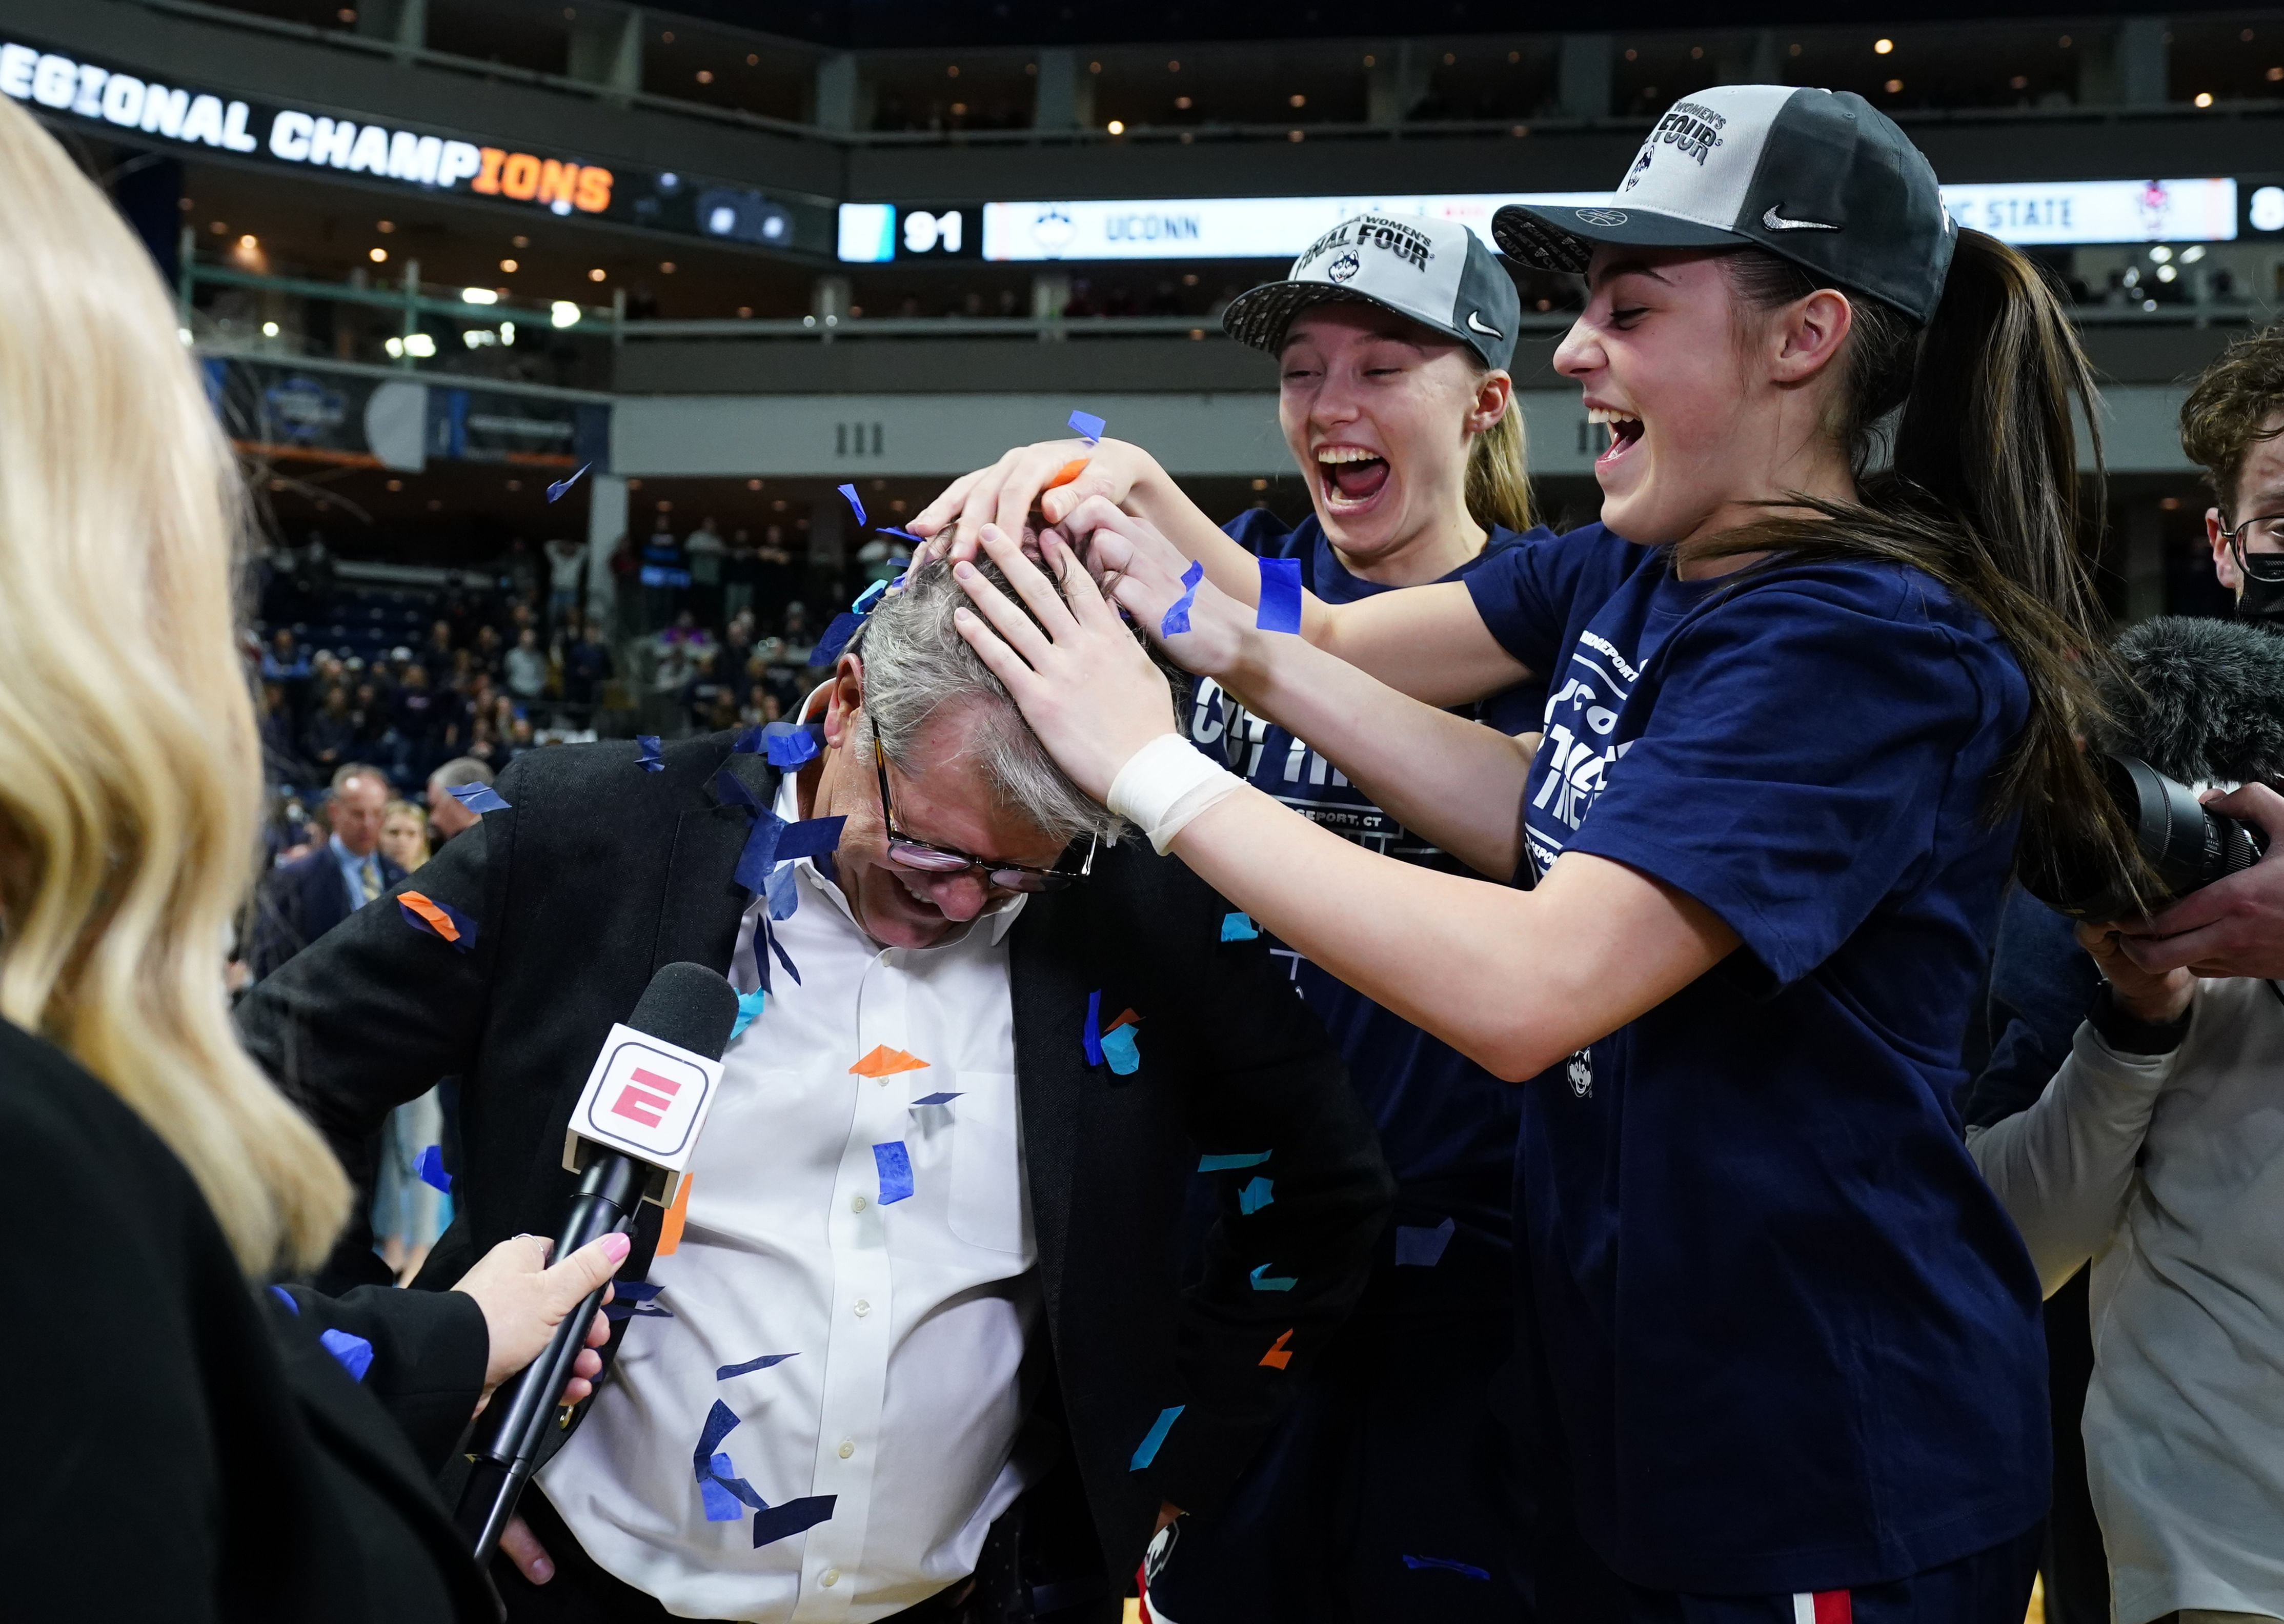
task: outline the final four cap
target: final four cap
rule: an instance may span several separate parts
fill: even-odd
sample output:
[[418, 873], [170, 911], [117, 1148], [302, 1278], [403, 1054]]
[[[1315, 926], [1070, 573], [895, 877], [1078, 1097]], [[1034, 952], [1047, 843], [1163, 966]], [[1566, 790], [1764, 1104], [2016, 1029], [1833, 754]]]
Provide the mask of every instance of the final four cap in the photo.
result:
[[1504, 207], [1494, 216], [1494, 237], [1507, 255], [1541, 269], [1583, 272], [1597, 243], [1661, 247], [1757, 246], [1805, 268], [1846, 290], [1868, 294], [1926, 324], [1939, 302], [1956, 240], [1931, 165], [1891, 121], [1855, 93], [1772, 85], [1733, 85], [1709, 89], [1678, 102], [1656, 124], [1607, 206], [1583, 207]]
[[1223, 316], [1224, 331], [1241, 343], [1273, 353], [1282, 346], [1289, 324], [1302, 309], [1328, 302], [1358, 302], [1380, 306], [1471, 347], [1490, 369], [1507, 369], [1512, 360], [1520, 319], [1520, 300], [1511, 277], [1494, 252], [1463, 224], [1422, 216], [1365, 214], [1343, 221], [1310, 244], [1293, 263], [1285, 280], [1252, 288], [1230, 303]]

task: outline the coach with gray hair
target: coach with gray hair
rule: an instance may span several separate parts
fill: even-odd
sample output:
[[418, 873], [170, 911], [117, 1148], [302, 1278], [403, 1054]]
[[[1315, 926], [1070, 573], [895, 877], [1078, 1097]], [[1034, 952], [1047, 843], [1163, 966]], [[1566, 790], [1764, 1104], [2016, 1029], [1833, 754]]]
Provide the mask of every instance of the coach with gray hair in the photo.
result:
[[[452, 1072], [464, 1077], [459, 1213], [418, 1283], [442, 1284], [500, 1238], [553, 1226], [575, 1183], [559, 1167], [568, 1115], [605, 1035], [661, 964], [692, 959], [722, 970], [747, 1011], [701, 1143], [679, 1245], [661, 1257], [655, 1206], [620, 1278], [656, 1287], [613, 1339], [611, 1371], [538, 1480], [496, 1572], [512, 1620], [1111, 1620], [1144, 1546], [1171, 1517], [1216, 1504], [1280, 1410], [1294, 1366], [1312, 1361], [1361, 1288], [1392, 1194], [1374, 1140], [1331, 1045], [1247, 922], [1176, 861], [1157, 857], [1063, 777], [951, 622], [965, 597], [936, 565], [877, 604], [794, 730], [638, 748], [614, 743], [528, 753], [501, 777], [497, 807], [419, 872], [418, 888], [475, 926], [465, 952], [383, 907], [362, 911], [257, 990], [239, 1010], [249, 1046], [352, 1158], [388, 1110]], [[1203, 1283], [1180, 1291], [1178, 1223], [1191, 1174], [1220, 1169], [1222, 1213]], [[786, 825], [842, 818], [833, 848], [770, 866], [747, 854], [772, 815]]]

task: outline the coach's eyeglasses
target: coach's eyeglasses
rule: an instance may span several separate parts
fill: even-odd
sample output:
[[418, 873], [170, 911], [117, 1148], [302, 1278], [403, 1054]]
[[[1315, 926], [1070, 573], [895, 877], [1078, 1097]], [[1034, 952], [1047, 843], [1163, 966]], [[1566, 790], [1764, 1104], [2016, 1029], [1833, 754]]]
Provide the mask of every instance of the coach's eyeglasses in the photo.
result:
[[966, 853], [909, 838], [898, 832], [889, 795], [883, 745], [876, 724], [874, 730], [875, 765], [884, 824], [888, 833], [888, 853], [893, 862], [913, 871], [943, 877], [980, 869], [990, 886], [1019, 892], [1037, 893], [1062, 890], [1090, 876], [1098, 842], [1091, 835], [1081, 866], [1075, 871], [1060, 867], [1044, 869], [988, 861]]

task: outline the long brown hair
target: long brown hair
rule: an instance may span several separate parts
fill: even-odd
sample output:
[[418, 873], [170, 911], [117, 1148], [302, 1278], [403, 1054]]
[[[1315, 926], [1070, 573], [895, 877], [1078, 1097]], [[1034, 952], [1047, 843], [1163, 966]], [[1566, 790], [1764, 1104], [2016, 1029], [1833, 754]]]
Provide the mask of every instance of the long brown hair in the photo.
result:
[[[2112, 661], [2084, 543], [2101, 533], [2103, 468], [2093, 373], [2063, 308], [2039, 268], [1995, 238], [1961, 229], [1939, 308], [1924, 331], [1880, 301], [1851, 295], [1853, 323], [1828, 430], [1847, 451], [1858, 486], [1856, 504], [1791, 497], [1779, 505], [1813, 509], [1816, 518], [1769, 517], [1691, 549], [1700, 557], [1772, 550], [1758, 571], [1803, 559], [1874, 559], [1921, 570], [1978, 610], [2014, 652], [2030, 691], [2030, 716], [1995, 785], [1991, 814], [2022, 817], [2016, 870], [2031, 886], [2057, 870], [2117, 876], [2134, 894], [2145, 872], [2130, 834], [2083, 742], [2106, 715], [2097, 681]], [[1834, 285], [1772, 254], [1748, 249], [1725, 257], [1725, 268], [1740, 301], [1754, 311], [1775, 308]], [[2082, 407], [2093, 463], [2092, 499], [2082, 500], [2073, 401]]]

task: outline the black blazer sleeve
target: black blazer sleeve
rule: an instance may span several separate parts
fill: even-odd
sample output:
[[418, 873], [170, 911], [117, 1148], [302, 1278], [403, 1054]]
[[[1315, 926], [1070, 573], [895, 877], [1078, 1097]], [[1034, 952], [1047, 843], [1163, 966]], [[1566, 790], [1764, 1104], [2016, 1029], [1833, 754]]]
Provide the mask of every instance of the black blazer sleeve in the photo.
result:
[[[1186, 1405], [1149, 1469], [1163, 1498], [1191, 1512], [1217, 1508], [1285, 1406], [1292, 1373], [1312, 1362], [1361, 1296], [1396, 1191], [1371, 1122], [1351, 1089], [1336, 1049], [1261, 941], [1218, 942], [1226, 902], [1207, 892], [1205, 903], [1175, 910], [1194, 939], [1187, 947], [1187, 992], [1176, 1011], [1190, 1133], [1204, 1156], [1267, 1154], [1267, 1159], [1218, 1172], [1220, 1218], [1208, 1237], [1203, 1279], [1182, 1295], [1177, 1347]], [[1183, 870], [1188, 887], [1205, 889]]]
[[[501, 877], [513, 838], [512, 812], [496, 812], [446, 845], [435, 859], [347, 918], [254, 988], [236, 1008], [239, 1033], [254, 1059], [322, 1130], [361, 1191], [373, 1187], [379, 1130], [391, 1110], [422, 1095], [442, 1077], [469, 1070], [481, 1031], [499, 936]], [[447, 904], [476, 925], [473, 943], [466, 952], [408, 921], [397, 900], [407, 889]]]
[[297, 1316], [313, 1336], [337, 1330], [363, 1339], [373, 1352], [362, 1384], [402, 1430], [426, 1472], [442, 1472], [473, 1416], [489, 1361], [489, 1331], [476, 1300], [457, 1291], [406, 1291], [389, 1286], [364, 1286], [332, 1298], [295, 1284], [277, 1288], [292, 1299]]

